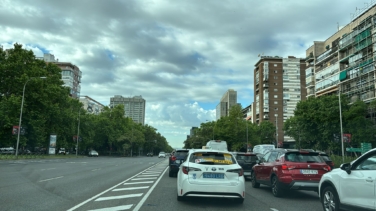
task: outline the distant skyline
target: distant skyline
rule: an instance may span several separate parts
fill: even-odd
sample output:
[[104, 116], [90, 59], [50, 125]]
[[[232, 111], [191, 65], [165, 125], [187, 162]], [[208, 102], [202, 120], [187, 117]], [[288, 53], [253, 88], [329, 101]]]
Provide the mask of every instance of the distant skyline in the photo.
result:
[[13, 47], [16, 42], [31, 50], [38, 56], [48, 53], [54, 54], [59, 61], [70, 62], [82, 70], [81, 97], [86, 95], [107, 106], [110, 104], [110, 98], [115, 95], [130, 96], [142, 96], [146, 101], [146, 114], [145, 123], [154, 127], [165, 137], [172, 147], [181, 147], [192, 127], [199, 127], [201, 123], [215, 120], [215, 110], [223, 94], [229, 89], [237, 91], [238, 102], [244, 108], [253, 102], [253, 69], [260, 55], [305, 58], [305, 50], [316, 41], [323, 41], [336, 32], [340, 26], [346, 26], [351, 20], [351, 15], [361, 8], [365, 7], [365, 2], [350, 0], [318, 0], [312, 1], [292, 0], [280, 1], [270, 0], [260, 1], [204, 0], [177, 1], [151, 0], [104, 1], [100, 0], [61, 1], [39, 0], [2, 0], [0, 8], [0, 43], [5, 49]]

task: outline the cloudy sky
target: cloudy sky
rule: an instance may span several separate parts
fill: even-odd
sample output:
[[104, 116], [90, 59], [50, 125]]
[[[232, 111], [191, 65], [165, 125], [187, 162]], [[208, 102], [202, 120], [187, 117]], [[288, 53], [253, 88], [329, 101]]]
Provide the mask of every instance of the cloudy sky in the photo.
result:
[[224, 93], [229, 89], [237, 90], [238, 101], [244, 108], [253, 102], [253, 70], [259, 54], [286, 57], [290, 55], [305, 58], [305, 50], [312, 45], [314, 40], [323, 41], [337, 31], [338, 26], [345, 26], [350, 22], [351, 16], [358, 9], [366, 7], [372, 1], [344, 0], [282, 0], [168, 0], [61, 0], [0, 0], [0, 43], [5, 49], [11, 48], [15, 42], [23, 44], [25, 48], [32, 49], [37, 56], [43, 56], [43, 52], [54, 54], [59, 61], [70, 62], [78, 66], [82, 72], [81, 95], [87, 95], [108, 106], [111, 97], [117, 95], [130, 96], [141, 95], [146, 101], [146, 123], [158, 129], [173, 147], [181, 147], [191, 127], [198, 126], [203, 122], [215, 120], [215, 108]]

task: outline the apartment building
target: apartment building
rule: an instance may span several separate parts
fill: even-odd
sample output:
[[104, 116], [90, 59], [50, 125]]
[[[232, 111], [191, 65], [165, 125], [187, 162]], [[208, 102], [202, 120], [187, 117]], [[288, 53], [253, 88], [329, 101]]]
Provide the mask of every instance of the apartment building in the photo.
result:
[[340, 93], [346, 95], [352, 103], [359, 99], [367, 103], [375, 99], [375, 66], [374, 62], [376, 55], [374, 52], [376, 51], [376, 5], [373, 3], [362, 9], [357, 8], [355, 13], [352, 16], [351, 22], [345, 26], [338, 29], [338, 31], [324, 41], [315, 41], [312, 46], [306, 50], [306, 61], [307, 65], [306, 74], [306, 79], [307, 97], [313, 96], [317, 97], [328, 94], [336, 94]]
[[242, 109], [243, 118], [248, 121], [251, 122], [253, 122], [253, 117], [252, 119], [253, 111], [253, 103], [249, 105]]
[[145, 109], [146, 103], [145, 99], [142, 98], [142, 96], [137, 96], [126, 98], [128, 97], [123, 97], [120, 95], [114, 95], [116, 96], [110, 98], [110, 104], [111, 106], [115, 106], [120, 104], [124, 105], [125, 112], [125, 116], [130, 118], [135, 122], [144, 125], [145, 121]]
[[45, 53], [43, 57], [35, 57], [48, 63], [52, 63], [57, 65], [62, 71], [62, 79], [64, 83], [64, 87], [65, 86], [70, 88], [70, 96], [74, 98], [79, 99], [81, 87], [80, 82], [81, 84], [82, 73], [79, 68], [75, 65], [69, 62], [59, 62], [57, 58], [56, 60], [53, 54]]
[[259, 60], [255, 65], [254, 74], [254, 95], [253, 122], [258, 124], [264, 121], [271, 121], [276, 127], [277, 132], [275, 137], [279, 147], [294, 147], [295, 140], [288, 136], [285, 136], [283, 130], [283, 125], [286, 120], [294, 115], [294, 111], [298, 102], [302, 100], [306, 99], [305, 76], [306, 64], [305, 59], [288, 56], [288, 58], [284, 58], [277, 56], [261, 56]]
[[232, 106], [237, 105], [237, 91], [233, 90], [234, 89], [229, 89], [222, 97], [219, 104], [217, 105], [216, 110], [216, 118], [217, 120], [221, 118], [222, 117], [227, 116], [229, 115], [229, 111]]
[[83, 103], [83, 107], [88, 113], [98, 115], [102, 110], [105, 106], [99, 102], [95, 100], [88, 96], [81, 96], [79, 99], [80, 102]]

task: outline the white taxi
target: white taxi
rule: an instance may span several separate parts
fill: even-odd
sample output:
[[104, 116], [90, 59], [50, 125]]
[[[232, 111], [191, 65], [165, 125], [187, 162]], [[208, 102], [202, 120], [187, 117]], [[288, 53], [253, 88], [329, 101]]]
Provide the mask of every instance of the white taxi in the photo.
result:
[[245, 195], [245, 180], [243, 174], [243, 170], [231, 153], [227, 151], [223, 151], [207, 149], [199, 149], [195, 150], [190, 150], [186, 160], [180, 166], [177, 177], [177, 200], [181, 201], [186, 197], [208, 197], [233, 198], [238, 203], [243, 203]]

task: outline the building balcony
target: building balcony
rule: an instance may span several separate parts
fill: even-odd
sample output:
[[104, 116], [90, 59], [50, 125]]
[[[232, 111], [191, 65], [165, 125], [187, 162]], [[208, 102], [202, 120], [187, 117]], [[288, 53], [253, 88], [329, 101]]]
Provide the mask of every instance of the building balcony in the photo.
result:
[[263, 86], [265, 88], [269, 88], [269, 84], [268, 83], [264, 83]]
[[314, 61], [314, 56], [312, 55], [308, 55], [310, 56], [306, 57], [305, 61], [308, 62]]

